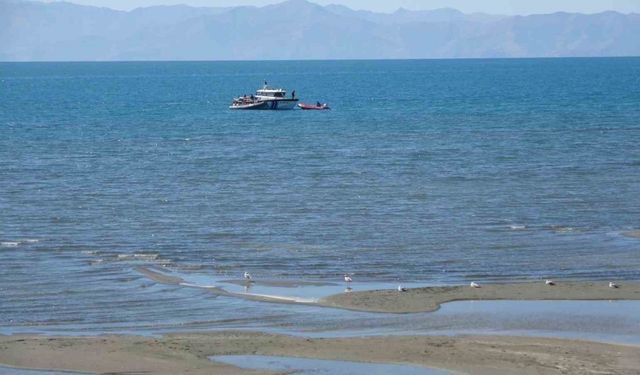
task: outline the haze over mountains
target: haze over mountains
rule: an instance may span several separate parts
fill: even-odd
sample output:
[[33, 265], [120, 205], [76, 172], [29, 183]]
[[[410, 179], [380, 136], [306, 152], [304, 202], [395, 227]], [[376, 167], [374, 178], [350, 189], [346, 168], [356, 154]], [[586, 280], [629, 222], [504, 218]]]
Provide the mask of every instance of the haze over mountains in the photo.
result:
[[64, 3], [46, 3], [16, 0], [0, 0], [0, 61], [180, 60], [345, 59], [513, 57], [622, 56], [640, 56], [640, 14], [624, 14], [613, 12], [590, 14], [559, 13], [527, 16], [505, 16], [481, 14], [465, 14], [453, 9], [440, 9], [429, 11], [410, 11], [402, 9], [390, 14], [354, 10], [338, 5], [320, 6], [304, 0], [291, 0], [265, 7], [199, 8], [184, 6], [161, 6], [137, 9], [129, 12]]

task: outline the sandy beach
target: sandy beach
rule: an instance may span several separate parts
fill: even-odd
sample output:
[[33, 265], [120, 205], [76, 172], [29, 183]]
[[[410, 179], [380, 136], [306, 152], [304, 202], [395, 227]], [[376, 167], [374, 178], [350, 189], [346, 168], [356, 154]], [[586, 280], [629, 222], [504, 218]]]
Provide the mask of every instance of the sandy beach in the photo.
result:
[[552, 374], [577, 375], [602, 374], [637, 375], [640, 367], [640, 347], [544, 338], [478, 336], [456, 337], [384, 337], [321, 339], [298, 338], [272, 334], [241, 332], [214, 332], [197, 334], [172, 334], [157, 338], [129, 336], [69, 337], [23, 336], [0, 336], [0, 363], [15, 367], [66, 370], [94, 373], [202, 374], [254, 374], [258, 372], [209, 361], [207, 357], [217, 355], [269, 355], [418, 365], [440, 369], [458, 374], [488, 375], [527, 374]]

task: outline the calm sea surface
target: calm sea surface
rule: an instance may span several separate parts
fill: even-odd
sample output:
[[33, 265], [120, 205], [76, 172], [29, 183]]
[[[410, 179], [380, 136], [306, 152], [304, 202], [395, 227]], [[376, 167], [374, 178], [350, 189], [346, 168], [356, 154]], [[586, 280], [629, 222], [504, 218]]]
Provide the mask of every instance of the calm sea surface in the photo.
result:
[[[165, 266], [167, 270], [237, 277], [246, 270], [261, 278], [340, 280], [341, 273], [353, 272], [359, 281], [386, 282], [461, 283], [471, 281], [549, 278], [640, 280], [640, 240], [624, 234], [640, 227], [640, 58], [611, 59], [285, 62], [63, 63], [0, 63], [0, 327], [6, 330], [136, 330], [164, 327], [210, 327], [278, 320], [290, 313], [290, 307], [216, 298], [203, 291], [154, 284], [135, 271], [136, 266]], [[304, 102], [329, 102], [332, 111], [232, 111], [227, 108], [233, 96], [254, 92], [264, 81], [295, 91]], [[301, 314], [315, 315], [315, 309], [304, 307]]]

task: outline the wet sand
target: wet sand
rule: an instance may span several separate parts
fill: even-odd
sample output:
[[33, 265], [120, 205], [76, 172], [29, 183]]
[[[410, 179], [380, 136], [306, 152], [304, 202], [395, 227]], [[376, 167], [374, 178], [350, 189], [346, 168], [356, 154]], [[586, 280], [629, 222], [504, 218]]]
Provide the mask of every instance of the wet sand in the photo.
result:
[[157, 338], [129, 336], [69, 337], [23, 336], [0, 336], [0, 363], [14, 367], [63, 370], [97, 373], [194, 374], [253, 374], [266, 372], [239, 369], [233, 366], [209, 361], [207, 357], [218, 355], [263, 355], [290, 356], [323, 359], [420, 365], [461, 374], [488, 375], [527, 374], [572, 375], [606, 374], [637, 375], [640, 367], [640, 347], [567, 340], [541, 338], [478, 336], [456, 337], [387, 337], [312, 339], [261, 333], [239, 332], [214, 332], [197, 334], [172, 334]]
[[628, 237], [635, 238], [640, 238], [640, 229], [636, 229], [638, 230], [634, 230], [623, 232], [622, 234]]
[[174, 285], [178, 285], [185, 282], [182, 278], [168, 275], [145, 267], [137, 267], [135, 270], [148, 278], [153, 281], [163, 284]]
[[399, 313], [425, 312], [437, 310], [441, 304], [448, 302], [470, 300], [640, 300], [640, 283], [621, 283], [619, 289], [608, 288], [608, 282], [566, 282], [558, 281], [556, 285], [550, 286], [545, 285], [544, 281], [533, 283], [487, 284], [477, 288], [466, 286], [432, 287], [410, 289], [406, 292], [399, 292], [395, 290], [381, 290], [345, 293], [327, 297], [319, 300], [319, 305], [361, 311]]

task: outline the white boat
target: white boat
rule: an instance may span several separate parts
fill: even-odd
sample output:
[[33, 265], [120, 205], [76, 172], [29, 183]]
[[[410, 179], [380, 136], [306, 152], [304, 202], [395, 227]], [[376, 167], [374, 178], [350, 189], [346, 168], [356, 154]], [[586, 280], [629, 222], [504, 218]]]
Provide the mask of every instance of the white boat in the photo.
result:
[[264, 86], [256, 91], [256, 94], [248, 97], [235, 98], [229, 109], [253, 109], [276, 110], [290, 110], [295, 108], [298, 101], [293, 94], [288, 98], [285, 90], [280, 88], [270, 88], [265, 80]]
[[234, 110], [239, 109], [247, 110], [251, 109], [255, 110], [256, 109], [266, 109], [267, 103], [263, 101], [258, 100], [254, 98], [242, 97], [238, 97], [240, 98], [235, 98], [229, 108]]

